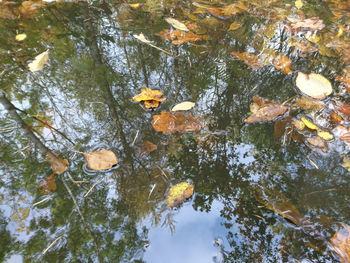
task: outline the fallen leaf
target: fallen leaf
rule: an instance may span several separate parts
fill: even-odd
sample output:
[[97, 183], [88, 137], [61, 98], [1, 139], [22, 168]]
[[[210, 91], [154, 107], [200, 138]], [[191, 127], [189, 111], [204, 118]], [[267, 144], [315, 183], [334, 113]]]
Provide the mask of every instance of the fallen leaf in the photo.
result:
[[243, 53], [237, 52], [231, 52], [232, 55], [235, 56], [241, 60], [247, 65], [251, 68], [254, 69], [259, 69], [263, 67], [264, 65], [264, 63], [259, 60], [259, 57], [248, 52], [241, 52]]
[[281, 71], [281, 72], [285, 74], [290, 74], [294, 72], [290, 69], [290, 67], [292, 60], [287, 56], [282, 53], [280, 53], [276, 56], [275, 56], [272, 62], [273, 66], [277, 69]]
[[41, 1], [24, 1], [19, 8], [18, 8], [21, 14], [26, 18], [27, 18], [33, 15], [38, 13], [39, 12], [39, 8], [45, 5], [45, 3]]
[[37, 186], [40, 191], [45, 194], [49, 194], [51, 191], [55, 191], [57, 187], [55, 182], [54, 175], [55, 174], [51, 174], [51, 175], [44, 179], [45, 180], [40, 181], [38, 185]]
[[222, 14], [226, 17], [231, 17], [236, 15], [241, 14], [245, 11], [249, 9], [248, 8], [244, 3], [240, 2], [235, 2], [235, 3], [225, 6], [221, 8]]
[[157, 150], [157, 145], [156, 145], [151, 142], [147, 140], [146, 140], [142, 142], [138, 145], [138, 156], [140, 157], [144, 157], [148, 156], [151, 152]]
[[334, 252], [338, 254], [341, 263], [346, 263], [350, 262], [350, 226], [348, 226], [344, 224], [342, 224], [343, 227], [335, 233], [331, 239], [330, 244], [330, 246]]
[[309, 143], [313, 146], [315, 146], [319, 148], [325, 153], [328, 151], [328, 148], [325, 142], [319, 137], [311, 137], [306, 139], [308, 143]]
[[127, 4], [134, 9], [136, 9], [140, 7], [142, 5], [139, 3], [136, 3], [132, 4]]
[[273, 120], [280, 115], [284, 114], [288, 108], [288, 107], [282, 105], [277, 103], [271, 102], [264, 102], [263, 99], [257, 96], [253, 96], [253, 103], [250, 109], [252, 110], [253, 114], [244, 120], [247, 123], [253, 123], [263, 121], [269, 121]]
[[24, 41], [22, 40], [26, 39], [27, 35], [24, 33], [20, 34], [17, 34], [15, 39], [17, 40], [15, 41]]
[[303, 130], [305, 128], [305, 124], [301, 121], [299, 120], [295, 120], [294, 122], [294, 126], [299, 130]]
[[195, 106], [195, 103], [189, 101], [185, 101], [185, 102], [180, 103], [174, 106], [171, 110], [172, 111], [184, 111], [189, 110]]
[[350, 146], [350, 127], [348, 128], [345, 127], [341, 125], [338, 125], [334, 131], [334, 134], [340, 138], [346, 145]]
[[112, 168], [114, 165], [118, 164], [118, 161], [115, 154], [112, 151], [108, 150], [100, 150], [98, 151], [84, 153], [84, 158], [88, 168], [94, 170], [104, 170]]
[[56, 174], [61, 174], [66, 171], [69, 164], [68, 160], [67, 159], [63, 159], [59, 158], [52, 153], [50, 152], [48, 152], [46, 157], [46, 161], [51, 164], [52, 171]]
[[205, 35], [199, 35], [194, 33], [190, 31], [189, 32], [185, 32], [180, 30], [176, 30], [172, 31], [167, 29], [158, 33], [158, 34], [162, 39], [166, 39], [171, 40], [173, 44], [178, 45], [189, 42], [195, 42], [209, 39], [209, 36]]
[[232, 23], [229, 28], [228, 31], [232, 31], [236, 30], [242, 26], [242, 23], [237, 21], [236, 21]]
[[171, 18], [165, 18], [165, 20], [175, 28], [183, 31], [187, 31], [185, 32], [189, 31], [189, 30], [186, 25], [181, 22], [178, 21], [178, 20]]
[[302, 28], [306, 28], [312, 30], [322, 30], [325, 26], [326, 25], [322, 22], [324, 21], [318, 17], [314, 17], [306, 19], [299, 20], [294, 18], [289, 17], [287, 18], [291, 23], [292, 21], [291, 27], [294, 29]]
[[147, 40], [143, 34], [143, 33], [138, 34], [140, 35], [133, 34], [133, 38], [134, 37], [142, 42], [147, 43], [145, 44], [150, 44], [154, 42], [152, 41]]
[[327, 141], [332, 140], [334, 137], [332, 134], [326, 131], [318, 131], [317, 134], [318, 136]]
[[325, 108], [326, 106], [326, 104], [322, 101], [313, 99], [308, 97], [303, 96], [300, 98], [296, 99], [293, 105], [294, 106], [298, 107], [304, 110], [314, 110], [319, 111]]
[[167, 194], [166, 201], [167, 199], [167, 205], [170, 207], [174, 207], [180, 204], [185, 200], [191, 197], [193, 195], [194, 185], [187, 182], [183, 182], [172, 186], [171, 186]]
[[134, 96], [133, 99], [136, 102], [144, 102], [146, 108], [155, 108], [159, 106], [160, 102], [162, 102], [166, 100], [166, 98], [161, 98], [163, 94], [162, 92], [158, 90], [154, 90], [147, 88], [141, 88], [141, 93]]
[[348, 169], [349, 173], [350, 171], [350, 158], [348, 158], [344, 157], [343, 162], [343, 164], [341, 166], [347, 169]]
[[177, 132], [183, 133], [191, 131], [199, 131], [204, 125], [197, 116], [195, 116], [189, 113], [173, 113], [162, 111], [160, 115], [154, 115], [151, 123], [154, 129], [158, 132], [163, 132], [163, 134], [168, 135]]
[[330, 81], [324, 77], [322, 75], [313, 73], [309, 74], [305, 74], [299, 71], [296, 80], [296, 85], [299, 89], [300, 91], [309, 96], [313, 98], [319, 99], [323, 99], [327, 96], [331, 94], [333, 90]]
[[303, 2], [300, 0], [296, 0], [295, 2], [295, 6], [299, 9], [301, 9], [303, 5]]
[[305, 125], [306, 127], [313, 130], [317, 130], [318, 128], [315, 124], [308, 120], [304, 117], [302, 117], [301, 120]]
[[49, 58], [48, 51], [48, 50], [38, 55], [34, 58], [33, 62], [32, 62], [28, 64], [29, 69], [31, 72], [35, 72], [41, 70], [47, 62]]

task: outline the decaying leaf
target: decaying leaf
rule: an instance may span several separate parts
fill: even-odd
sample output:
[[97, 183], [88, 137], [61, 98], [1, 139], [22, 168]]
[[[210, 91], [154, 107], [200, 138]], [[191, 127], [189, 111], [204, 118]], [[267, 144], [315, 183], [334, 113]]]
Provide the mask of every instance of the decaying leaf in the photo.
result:
[[317, 130], [318, 128], [316, 125], [304, 117], [302, 117], [301, 120], [305, 125], [306, 127], [313, 130]]
[[61, 174], [66, 171], [69, 164], [68, 160], [67, 159], [63, 159], [59, 158], [55, 155], [53, 153], [49, 152], [46, 157], [46, 161], [51, 164], [52, 171], [56, 174]]
[[167, 205], [170, 207], [174, 207], [180, 204], [185, 200], [189, 198], [193, 195], [194, 188], [193, 184], [191, 184], [187, 182], [183, 182], [170, 187], [170, 188], [167, 194], [166, 201], [167, 199]]
[[165, 20], [175, 28], [183, 31], [187, 31], [185, 32], [189, 31], [186, 25], [179, 21], [175, 19], [171, 18], [165, 18]]
[[235, 56], [241, 60], [247, 65], [251, 68], [254, 69], [259, 69], [263, 67], [264, 65], [264, 63], [259, 60], [258, 56], [252, 54], [248, 52], [241, 52], [243, 53], [237, 52], [231, 52], [231, 54]]
[[263, 121], [269, 121], [273, 120], [280, 115], [284, 114], [288, 108], [288, 107], [282, 105], [274, 102], [268, 102], [257, 96], [253, 96], [253, 102], [250, 108], [253, 114], [243, 121], [247, 123], [251, 123]]
[[15, 41], [24, 41], [22, 40], [26, 39], [27, 35], [24, 33], [20, 34], [17, 34], [15, 39], [17, 40]]
[[100, 150], [98, 151], [84, 153], [84, 158], [88, 168], [94, 170], [104, 170], [112, 168], [114, 165], [118, 164], [118, 161], [115, 154], [112, 151], [108, 150]]
[[292, 21], [291, 27], [295, 29], [300, 28], [306, 28], [312, 30], [322, 30], [325, 26], [326, 25], [322, 22], [324, 21], [318, 17], [314, 17], [306, 19], [301, 20], [290, 17], [288, 17], [288, 19], [291, 23]]
[[29, 69], [31, 72], [35, 72], [41, 70], [47, 62], [49, 58], [48, 51], [48, 50], [36, 56], [32, 62], [28, 64]]
[[347, 168], [350, 173], [350, 158], [344, 157], [342, 167]]
[[154, 108], [158, 107], [160, 103], [166, 100], [166, 98], [161, 98], [163, 94], [162, 92], [158, 90], [154, 90], [147, 88], [141, 88], [141, 93], [134, 96], [133, 99], [136, 102], [144, 102], [146, 108]]
[[293, 105], [294, 106], [298, 107], [304, 110], [314, 110], [319, 111], [325, 108], [326, 106], [326, 104], [322, 101], [313, 99], [308, 97], [303, 96], [300, 98], [296, 99]]
[[199, 131], [204, 125], [198, 116], [195, 116], [189, 113], [173, 113], [162, 111], [160, 115], [154, 115], [151, 123], [154, 129], [158, 132], [163, 132], [163, 134], [168, 135], [177, 132], [183, 133], [191, 131]]
[[309, 96], [313, 98], [319, 99], [323, 99], [327, 96], [331, 94], [333, 90], [330, 81], [324, 77], [322, 75], [313, 73], [309, 74], [305, 74], [299, 71], [296, 80], [296, 85], [299, 89], [300, 91]]
[[151, 152], [157, 150], [157, 145], [156, 145], [151, 142], [147, 140], [146, 140], [142, 142], [138, 145], [138, 156], [140, 157], [144, 157], [148, 156]]
[[342, 225], [342, 229], [338, 230], [332, 237], [330, 242], [330, 246], [334, 252], [338, 254], [341, 263], [346, 263], [350, 262], [350, 226], [343, 224]]
[[40, 191], [45, 194], [49, 194], [51, 191], [55, 191], [57, 187], [55, 182], [54, 175], [55, 174], [51, 174], [51, 175], [44, 179], [45, 180], [40, 181], [38, 185], [37, 186]]
[[171, 110], [172, 111], [184, 111], [189, 110], [195, 106], [195, 103], [194, 102], [186, 101], [181, 103], [180, 103], [174, 106]]
[[311, 137], [306, 139], [308, 143], [309, 143], [313, 146], [315, 146], [319, 148], [325, 153], [328, 151], [328, 148], [325, 142], [319, 137]]

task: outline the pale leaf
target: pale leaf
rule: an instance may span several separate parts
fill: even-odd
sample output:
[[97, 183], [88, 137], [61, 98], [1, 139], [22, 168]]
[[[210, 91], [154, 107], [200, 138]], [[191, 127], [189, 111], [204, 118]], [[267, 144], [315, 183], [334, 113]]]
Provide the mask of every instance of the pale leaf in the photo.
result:
[[44, 66], [48, 60], [49, 59], [48, 50], [40, 54], [35, 57], [34, 61], [28, 64], [29, 69], [31, 72], [35, 72], [40, 70], [43, 69]]
[[175, 28], [183, 31], [187, 31], [185, 32], [189, 31], [186, 25], [182, 23], [175, 19], [171, 18], [166, 18], [165, 20]]
[[141, 33], [138, 35], [135, 34], [132, 36], [143, 42], [147, 44], [151, 44], [153, 42], [148, 40], [147, 40], [143, 34], [144, 33]]
[[185, 101], [185, 102], [180, 103], [174, 106], [171, 110], [172, 111], [182, 111], [189, 110], [195, 106], [195, 103], [189, 101]]
[[24, 33], [20, 34], [17, 34], [16, 37], [16, 41], [24, 41], [22, 40], [26, 39], [27, 35]]
[[313, 98], [319, 99], [323, 99], [327, 96], [331, 94], [333, 90], [330, 81], [324, 77], [322, 75], [313, 73], [309, 74], [305, 74], [301, 72], [299, 72], [297, 77], [296, 80], [296, 86], [298, 87], [300, 91], [309, 96]]

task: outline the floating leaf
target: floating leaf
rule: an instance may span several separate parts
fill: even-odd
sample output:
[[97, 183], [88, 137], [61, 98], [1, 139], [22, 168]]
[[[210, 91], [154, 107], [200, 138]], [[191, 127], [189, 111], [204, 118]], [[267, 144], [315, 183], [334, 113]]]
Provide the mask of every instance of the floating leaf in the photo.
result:
[[158, 90], [154, 90], [147, 88], [141, 88], [141, 93], [134, 96], [133, 99], [136, 102], [144, 102], [146, 108], [155, 108], [159, 106], [160, 102], [162, 102], [166, 100], [166, 98], [161, 98], [163, 94], [162, 92]]
[[329, 95], [333, 92], [332, 86], [328, 79], [319, 74], [312, 73], [310, 74], [305, 74], [299, 71], [296, 80], [296, 86], [298, 87], [300, 91], [309, 96], [318, 99], [322, 99], [327, 98], [325, 97]]
[[153, 151], [157, 150], [157, 145], [156, 145], [151, 142], [147, 140], [144, 141], [138, 145], [139, 149], [138, 154], [138, 156], [142, 157], [146, 157], [147, 156]]
[[172, 111], [184, 111], [189, 110], [195, 106], [195, 103], [189, 101], [185, 101], [185, 102], [180, 103], [174, 106], [171, 110]]
[[167, 199], [167, 205], [170, 207], [174, 207], [180, 204], [185, 200], [191, 197], [193, 195], [194, 185], [187, 182], [183, 182], [170, 187], [170, 188], [167, 194], [166, 201]]
[[247, 123], [251, 123], [263, 121], [269, 121], [273, 120], [280, 115], [284, 114], [288, 108], [288, 107], [282, 105], [277, 103], [264, 101], [263, 99], [257, 96], [253, 96], [253, 104], [251, 104], [251, 108], [250, 108], [253, 113], [253, 114], [243, 121]]
[[328, 148], [325, 142], [319, 137], [311, 137], [306, 139], [310, 144], [319, 148], [325, 153], [327, 152]]
[[177, 132], [185, 133], [191, 131], [198, 131], [204, 126], [199, 117], [193, 115], [189, 113], [173, 113], [162, 111], [160, 115], [154, 115], [151, 123], [154, 129], [158, 132], [162, 132], [167, 135]]
[[242, 23], [238, 22], [239, 21], [234, 21], [230, 26], [228, 30], [228, 31], [232, 31], [236, 30], [242, 26]]
[[34, 61], [28, 64], [29, 69], [31, 72], [35, 72], [41, 70], [47, 62], [49, 58], [48, 54], [48, 50], [38, 55], [34, 58]]
[[306, 127], [313, 130], [317, 130], [318, 128], [317, 126], [310, 121], [308, 120], [304, 117], [302, 117], [301, 120], [305, 125]]
[[26, 39], [27, 35], [24, 33], [20, 34], [17, 34], [15, 39], [17, 40], [15, 41], [24, 41], [22, 40]]
[[40, 182], [39, 183], [37, 186], [40, 191], [45, 194], [49, 194], [51, 191], [55, 191], [57, 187], [56, 184], [54, 177], [54, 174], [52, 174]]
[[264, 66], [263, 62], [260, 61], [258, 57], [258, 56], [252, 54], [248, 52], [242, 52], [244, 53], [236, 52], [231, 52], [231, 54], [237, 57], [241, 60], [247, 65], [251, 68], [254, 69], [259, 69], [263, 67]]
[[318, 136], [327, 141], [332, 140], [334, 137], [332, 134], [326, 131], [318, 131], [317, 134]]
[[100, 150], [98, 151], [84, 153], [84, 158], [88, 168], [94, 170], [104, 170], [112, 168], [114, 165], [118, 164], [118, 161], [115, 154], [112, 151], [108, 150]]
[[296, 106], [304, 110], [314, 110], [319, 111], [325, 108], [326, 106], [326, 104], [322, 101], [313, 99], [308, 97], [303, 96], [300, 98], [296, 99], [293, 105], [294, 106]]
[[59, 158], [52, 153], [50, 152], [48, 153], [47, 154], [46, 161], [51, 164], [52, 171], [56, 174], [61, 174], [66, 171], [69, 164], [68, 160], [67, 159], [63, 159]]
[[165, 20], [175, 28], [183, 31], [187, 31], [185, 32], [189, 31], [186, 25], [182, 23], [175, 19], [171, 18], [165, 18]]
[[349, 173], [350, 171], [350, 158], [348, 158], [344, 157], [343, 162], [343, 164], [341, 166], [347, 169], [348, 169]]
[[301, 9], [303, 5], [303, 2], [300, 0], [296, 0], [295, 2], [295, 6], [299, 9]]
[[331, 239], [330, 244], [330, 246], [334, 252], [338, 254], [341, 263], [346, 263], [350, 262], [350, 226], [343, 224], [343, 228], [339, 230], [335, 233]]

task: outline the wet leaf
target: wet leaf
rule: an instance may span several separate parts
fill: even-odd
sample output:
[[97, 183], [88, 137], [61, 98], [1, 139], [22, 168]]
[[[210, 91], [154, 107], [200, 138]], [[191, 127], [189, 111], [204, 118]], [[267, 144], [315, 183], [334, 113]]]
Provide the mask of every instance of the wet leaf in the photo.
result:
[[20, 34], [17, 34], [15, 39], [17, 40], [15, 41], [24, 41], [22, 40], [26, 39], [27, 35], [24, 33]]
[[309, 96], [313, 98], [319, 99], [323, 99], [327, 96], [331, 94], [333, 90], [331, 84], [328, 79], [319, 74], [312, 73], [310, 74], [305, 74], [299, 71], [296, 80], [296, 86], [298, 87], [300, 91]]
[[277, 103], [271, 102], [264, 102], [263, 99], [257, 96], [254, 96], [253, 99], [254, 103], [251, 105], [251, 109], [253, 113], [253, 114], [243, 121], [247, 123], [251, 123], [263, 121], [269, 121], [273, 120], [280, 115], [284, 114], [288, 108], [288, 107], [282, 105]]
[[146, 157], [147, 156], [153, 151], [157, 150], [157, 145], [156, 145], [151, 142], [147, 140], [146, 140], [142, 142], [137, 146], [139, 147], [138, 156], [142, 157]]
[[331, 239], [330, 244], [331, 247], [334, 252], [338, 254], [341, 263], [346, 263], [350, 262], [350, 226], [343, 224], [342, 225], [343, 227], [335, 233]]
[[237, 52], [231, 52], [232, 55], [235, 56], [241, 60], [247, 65], [251, 68], [254, 69], [259, 69], [263, 67], [264, 65], [264, 63], [259, 60], [258, 56], [252, 54], [248, 52], [241, 52], [243, 53]]
[[167, 135], [177, 132], [183, 133], [191, 131], [199, 131], [204, 125], [197, 116], [195, 116], [189, 113], [173, 113], [162, 111], [160, 115], [154, 115], [151, 123], [154, 129], [158, 132], [162, 132]]
[[209, 39], [209, 36], [205, 35], [199, 35], [194, 33], [190, 31], [189, 32], [185, 32], [180, 30], [176, 30], [172, 31], [167, 29], [158, 33], [158, 34], [162, 39], [166, 39], [171, 40], [173, 44], [178, 45], [189, 42], [195, 42]]
[[46, 161], [51, 164], [52, 171], [56, 174], [61, 174], [66, 171], [69, 164], [68, 160], [67, 159], [63, 159], [59, 158], [52, 153], [50, 152], [48, 153], [47, 154]]
[[309, 143], [313, 146], [315, 146], [319, 148], [325, 153], [328, 151], [328, 148], [325, 142], [319, 137], [311, 137], [306, 139], [308, 143]]
[[228, 31], [232, 31], [236, 30], [242, 26], [242, 23], [241, 23], [237, 21], [236, 21], [232, 23], [229, 28]]
[[332, 134], [326, 131], [318, 131], [317, 134], [318, 136], [327, 141], [332, 140], [334, 137]]
[[302, 117], [301, 120], [305, 125], [306, 127], [313, 130], [317, 130], [318, 128], [315, 124], [308, 120], [304, 117]]
[[347, 169], [348, 169], [349, 173], [350, 171], [350, 158], [348, 158], [344, 157], [343, 162], [343, 164], [341, 166]]
[[183, 182], [172, 186], [171, 186], [167, 194], [166, 201], [167, 199], [167, 205], [170, 207], [174, 207], [180, 204], [185, 200], [191, 197], [193, 195], [194, 185], [187, 182]]
[[49, 58], [48, 51], [48, 50], [38, 55], [34, 58], [33, 62], [32, 62], [28, 64], [29, 69], [31, 72], [35, 72], [41, 70], [47, 62]]
[[293, 29], [304, 28], [312, 30], [322, 30], [325, 26], [326, 25], [322, 22], [324, 21], [318, 17], [314, 17], [306, 19], [299, 20], [294, 18], [288, 17], [288, 19], [291, 23], [292, 22], [291, 26]]
[[185, 101], [185, 102], [180, 103], [174, 106], [171, 110], [172, 111], [184, 111], [189, 110], [195, 106], [195, 103], [189, 101]]
[[325, 108], [326, 106], [326, 104], [322, 101], [313, 99], [308, 97], [303, 96], [300, 98], [296, 99], [293, 105], [294, 106], [298, 107], [304, 110], [312, 110], [319, 111]]
[[273, 66], [277, 69], [281, 71], [281, 72], [285, 74], [290, 74], [294, 72], [290, 69], [290, 67], [292, 60], [287, 56], [282, 53], [280, 53], [276, 56], [275, 56], [272, 62]]
[[245, 11], [249, 9], [248, 8], [243, 2], [235, 2], [235, 3], [225, 6], [221, 8], [222, 14], [226, 17], [231, 17], [236, 15], [241, 14]]
[[294, 125], [298, 130], [303, 130], [305, 128], [305, 124], [301, 121], [299, 120], [295, 120]]
[[144, 33], [140, 33], [139, 35], [134, 34], [133, 37], [134, 37], [141, 41], [142, 42], [147, 43], [145, 44], [150, 44], [154, 42], [152, 41], [147, 40], [143, 34]]
[[39, 183], [37, 186], [40, 191], [45, 194], [50, 194], [51, 191], [55, 191], [57, 187], [56, 184], [54, 176], [54, 174], [52, 174], [40, 182]]
[[349, 146], [350, 146], [350, 127], [348, 128], [345, 127], [341, 125], [340, 125], [338, 126], [337, 126], [334, 132], [335, 134], [336, 135]]
[[84, 158], [88, 168], [94, 170], [104, 170], [112, 168], [114, 165], [118, 164], [118, 161], [115, 154], [112, 151], [108, 150], [100, 150], [98, 151], [84, 153]]
[[183, 31], [187, 31], [185, 32], [189, 31], [189, 30], [186, 25], [179, 21], [175, 19], [171, 18], [165, 18], [165, 20], [175, 28]]
[[158, 90], [154, 90], [147, 88], [141, 88], [141, 93], [134, 96], [133, 99], [136, 102], [144, 102], [146, 108], [155, 108], [159, 106], [160, 102], [162, 102], [166, 100], [166, 98], [161, 98], [163, 94], [162, 92]]
[[38, 13], [40, 8], [41, 7], [45, 5], [45, 3], [41, 1], [24, 1], [19, 8], [20, 13], [26, 18], [27, 18]]

